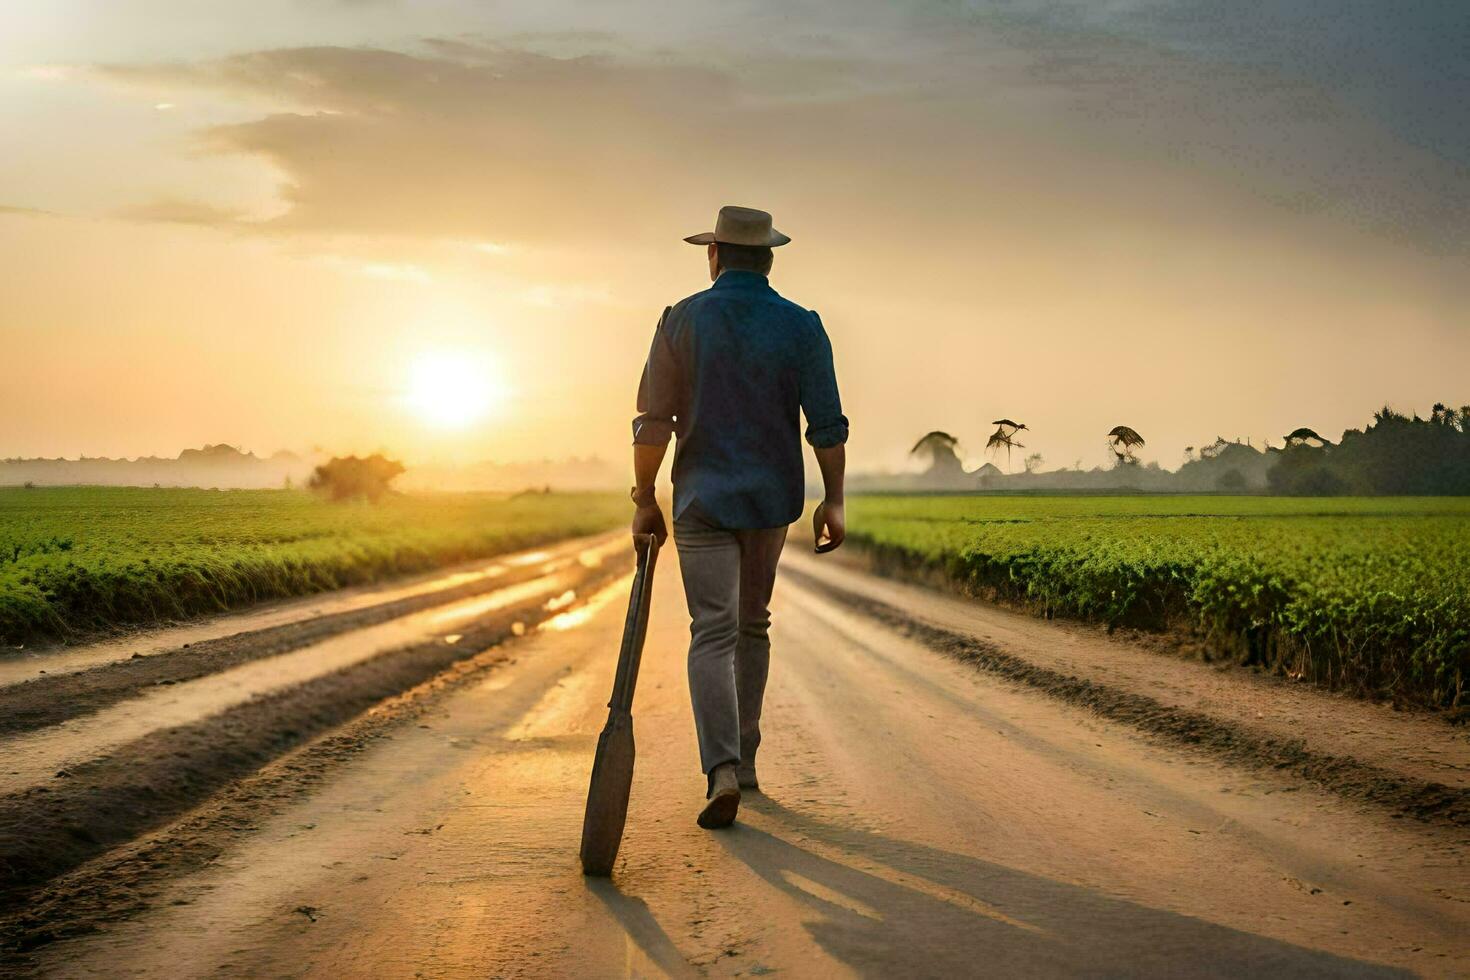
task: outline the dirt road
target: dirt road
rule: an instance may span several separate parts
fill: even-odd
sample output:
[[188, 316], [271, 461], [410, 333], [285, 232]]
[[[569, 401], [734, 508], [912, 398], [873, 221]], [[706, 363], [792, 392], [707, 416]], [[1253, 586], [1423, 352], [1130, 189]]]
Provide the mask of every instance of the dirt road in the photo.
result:
[[[94, 846], [83, 863], [41, 871], [8, 914], [14, 968], [51, 976], [639, 976], [1050, 975], [1293, 976], [1464, 975], [1470, 968], [1470, 888], [1460, 810], [1470, 766], [1462, 728], [1158, 657], [1092, 634], [926, 594], [794, 553], [775, 600], [774, 655], [760, 768], [763, 792], [747, 796], [736, 829], [706, 833], [693, 823], [703, 789], [682, 665], [687, 629], [673, 548], [661, 563], [635, 712], [639, 759], [623, 852], [611, 881], [585, 881], [575, 861], [591, 750], [602, 725], [626, 594], [626, 566], [537, 555], [517, 599], [463, 598], [460, 617], [436, 607], [377, 624], [351, 625], [325, 640], [336, 677], [414, 650], [425, 675], [369, 711], [306, 726], [284, 751], [262, 752], [163, 820]], [[263, 703], [299, 723], [313, 711], [276, 700], [319, 682], [320, 648], [240, 659], [230, 682], [218, 673], [178, 681], [166, 705], [151, 690], [112, 695], [102, 710], [3, 739], [6, 801], [113, 786], [86, 766], [151, 763], [128, 746]], [[939, 627], [1006, 655], [1175, 712], [1205, 711], [1246, 742], [1185, 747], [1187, 738], [1003, 669], [936, 648]], [[1411, 812], [1307, 764], [1249, 761], [1250, 738], [1268, 747], [1287, 733], [1308, 757], [1336, 759], [1449, 800]], [[425, 652], [473, 642], [480, 652], [430, 663]], [[161, 661], [183, 653], [160, 640], [148, 655]], [[892, 609], [930, 628], [907, 629]], [[42, 777], [68, 766], [76, 777]]]

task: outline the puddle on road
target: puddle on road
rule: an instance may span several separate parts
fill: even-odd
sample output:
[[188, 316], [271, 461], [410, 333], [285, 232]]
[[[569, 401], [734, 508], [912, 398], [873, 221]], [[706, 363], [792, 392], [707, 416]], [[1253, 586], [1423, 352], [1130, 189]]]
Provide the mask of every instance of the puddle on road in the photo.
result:
[[430, 614], [432, 623], [442, 628], [445, 624], [466, 622], [487, 613], [510, 605], [514, 605], [547, 591], [548, 583], [544, 577], [507, 587], [489, 595], [455, 604], [435, 613]]
[[557, 615], [545, 621], [538, 626], [538, 630], [556, 632], [574, 629], [588, 622], [610, 603], [628, 595], [634, 576], [630, 574], [616, 580], [591, 596], [582, 606]]
[[545, 610], [553, 612], [563, 609], [575, 602], [577, 594], [574, 589], [569, 589], [549, 600], [542, 606]]

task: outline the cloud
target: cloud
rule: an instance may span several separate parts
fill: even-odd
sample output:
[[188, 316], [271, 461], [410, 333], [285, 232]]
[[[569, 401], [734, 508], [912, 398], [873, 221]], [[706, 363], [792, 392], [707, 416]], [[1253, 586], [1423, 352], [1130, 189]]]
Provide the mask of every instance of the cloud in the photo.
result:
[[19, 67], [15, 72], [21, 77], [41, 81], [65, 81], [75, 77], [78, 73], [77, 66], [62, 64], [42, 64]]
[[165, 198], [143, 204], [127, 207], [116, 212], [116, 216], [131, 221], [194, 225], [217, 227], [238, 226], [248, 223], [243, 212], [220, 207], [197, 201]]
[[43, 216], [55, 216], [55, 212], [39, 209], [27, 207], [6, 205], [0, 204], [0, 215]]
[[[267, 97], [292, 108], [239, 124], [212, 127], [199, 136], [206, 150], [266, 158], [286, 176], [286, 214], [256, 226], [266, 231], [388, 234], [512, 242], [560, 239], [625, 227], [641, 212], [652, 218], [675, 193], [676, 171], [713, 154], [746, 159], [757, 146], [727, 139], [715, 121], [732, 106], [736, 94], [728, 78], [703, 69], [627, 64], [594, 58], [559, 59], [517, 51], [476, 50], [479, 62], [376, 50], [309, 48], [254, 53], [202, 64], [107, 69], [109, 75], [136, 84], [213, 88], [247, 98]], [[172, 205], [152, 211], [204, 219], [207, 212]], [[697, 176], [691, 172], [681, 182], [692, 192]]]
[[1384, 4], [1375, 0], [1276, 0], [1268, 4], [1234, 4], [1205, 0], [1136, 0], [1105, 4], [1077, 0], [1019, 8], [1014, 14], [1053, 26], [1089, 29], [1187, 56], [1209, 75], [1223, 67], [1247, 70], [1258, 79], [1297, 81], [1317, 87], [1371, 118], [1376, 124], [1462, 164], [1470, 164], [1470, 100], [1463, 94], [1470, 77], [1464, 39], [1470, 36], [1470, 6], [1458, 0], [1420, 0], [1411, 4]]
[[[1018, 10], [920, 22], [894, 51], [860, 50], [848, 40], [794, 55], [756, 44], [740, 56], [714, 46], [696, 61], [664, 53], [555, 56], [501, 42], [473, 39], [429, 40], [413, 51], [319, 46], [258, 51], [202, 62], [104, 67], [105, 78], [169, 92], [206, 89], [271, 109], [250, 121], [213, 127], [198, 134], [206, 151], [264, 159], [284, 175], [282, 214], [249, 227], [264, 233], [341, 233], [535, 244], [639, 239], [650, 227], [687, 224], [691, 210], [727, 196], [832, 203], [835, 197], [919, 226], [943, 218], [1049, 224], [1132, 214], [1143, 224], [1176, 221], [1181, 204], [1209, 211], [1217, 189], [1254, 196], [1264, 207], [1378, 230], [1432, 249], [1455, 251], [1470, 241], [1470, 202], [1465, 171], [1382, 130], [1319, 84], [1118, 35], [1113, 21], [1063, 30]], [[238, 225], [237, 215], [171, 206], [173, 220]]]

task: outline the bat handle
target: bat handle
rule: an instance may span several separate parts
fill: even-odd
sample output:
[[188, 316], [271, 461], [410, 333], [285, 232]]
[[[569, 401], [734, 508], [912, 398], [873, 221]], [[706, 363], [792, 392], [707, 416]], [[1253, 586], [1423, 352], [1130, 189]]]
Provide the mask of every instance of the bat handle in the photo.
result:
[[649, 602], [651, 597], [652, 578], [659, 548], [656, 536], [652, 534], [634, 535], [634, 543], [638, 558], [620, 650], [613, 691], [608, 707], [626, 712], [630, 711], [647, 627]]

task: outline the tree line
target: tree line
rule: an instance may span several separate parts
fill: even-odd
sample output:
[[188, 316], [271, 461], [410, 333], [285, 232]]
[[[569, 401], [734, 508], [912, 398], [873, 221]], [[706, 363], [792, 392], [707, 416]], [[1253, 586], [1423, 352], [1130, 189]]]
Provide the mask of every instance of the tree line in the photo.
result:
[[1401, 414], [1387, 407], [1375, 413], [1373, 422], [1363, 430], [1347, 430], [1336, 445], [1324, 440], [1289, 441], [1266, 476], [1272, 493], [1320, 496], [1342, 495], [1470, 495], [1470, 404], [1457, 409], [1436, 403], [1429, 418]]
[[[1041, 456], [1035, 453], [1025, 458], [1025, 474], [1003, 473], [991, 464], [969, 473], [962, 467], [957, 438], [943, 431], [932, 431], [919, 440], [910, 452], [930, 458], [930, 468], [921, 481], [954, 489], [977, 479], [981, 487], [1099, 489], [1110, 486], [1166, 491], [1268, 492], [1285, 495], [1470, 495], [1470, 404], [1457, 409], [1436, 403], [1428, 419], [1383, 408], [1363, 430], [1348, 429], [1336, 443], [1303, 426], [1282, 436], [1282, 445], [1258, 447], [1222, 439], [1199, 449], [1187, 448], [1184, 466], [1173, 474], [1153, 464], [1141, 465], [1134, 451], [1146, 442], [1132, 427], [1117, 425], [1106, 436], [1114, 461], [1112, 468], [1087, 472], [1040, 472]], [[1015, 437], [1029, 427], [1009, 419], [999, 419], [986, 447], [992, 455], [1004, 450], [1009, 472], [1011, 450], [1025, 448]]]

